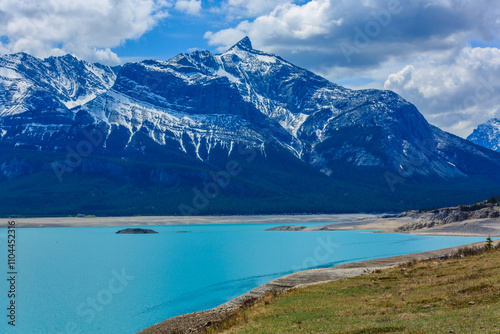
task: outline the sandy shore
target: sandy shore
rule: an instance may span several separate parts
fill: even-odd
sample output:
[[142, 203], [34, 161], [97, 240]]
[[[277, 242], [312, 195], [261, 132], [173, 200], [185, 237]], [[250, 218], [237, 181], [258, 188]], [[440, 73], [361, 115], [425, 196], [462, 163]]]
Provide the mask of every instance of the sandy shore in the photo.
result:
[[244, 216], [148, 216], [126, 217], [96, 217], [88, 218], [66, 217], [42, 218], [14, 218], [10, 219], [4, 218], [5, 224], [0, 225], [5, 228], [8, 220], [16, 220], [16, 227], [78, 227], [117, 226], [140, 226], [163, 225], [189, 225], [212, 224], [253, 224], [274, 223], [278, 224], [293, 223], [328, 223], [337, 222], [348, 223], [368, 219], [373, 219], [377, 217], [376, 215], [362, 214], [336, 214], [332, 215], [266, 215]]
[[[44, 218], [24, 218], [10, 219], [4, 218], [5, 223], [0, 225], [0, 227], [7, 227], [7, 221], [16, 220], [16, 227], [29, 227], [33, 228], [50, 227], [86, 227], [109, 226], [141, 226], [164, 225], [189, 225], [212, 224], [262, 224], [267, 223], [278, 224], [293, 224], [300, 225], [308, 223], [325, 223], [325, 225], [305, 228], [301, 231], [317, 231], [322, 230], [326, 231], [351, 230], [372, 230], [381, 233], [394, 233], [394, 229], [407, 224], [411, 224], [416, 221], [408, 217], [401, 218], [391, 217], [387, 215], [359, 214], [332, 214], [330, 215], [266, 215], [244, 216], [202, 216], [198, 217], [184, 216], [148, 216], [126, 217], [96, 217], [88, 218], [66, 217]], [[483, 236], [500, 237], [500, 218], [494, 219], [477, 219], [406, 232], [411, 234], [451, 236]]]

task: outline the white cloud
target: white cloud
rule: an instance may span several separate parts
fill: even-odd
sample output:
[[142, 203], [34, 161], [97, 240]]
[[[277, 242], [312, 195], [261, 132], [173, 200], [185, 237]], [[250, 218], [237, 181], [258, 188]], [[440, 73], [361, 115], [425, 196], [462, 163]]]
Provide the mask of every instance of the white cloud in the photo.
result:
[[372, 69], [389, 61], [405, 63], [422, 53], [435, 52], [440, 54], [451, 51], [456, 52], [472, 39], [476, 39], [488, 41], [500, 36], [500, 5], [487, 0], [468, 1], [428, 0], [414, 1], [392, 0], [312, 0], [302, 5], [287, 3], [277, 5], [271, 12], [259, 16], [252, 20], [242, 20], [232, 27], [206, 33], [209, 45], [219, 46], [219, 52], [230, 46], [243, 36], [249, 36], [257, 48], [276, 53], [300, 65], [322, 73], [337, 71], [344, 75], [355, 74], [364, 69]]
[[462, 108], [456, 106], [464, 103], [464, 99], [479, 85], [481, 78], [496, 74], [496, 49], [464, 49], [471, 40], [486, 44], [499, 40], [500, 34], [500, 3], [489, 0], [422, 0], [416, 1], [394, 0], [312, 0], [302, 4], [279, 3], [275, 9], [254, 19], [241, 20], [229, 28], [206, 32], [205, 37], [210, 45], [217, 46], [219, 51], [225, 50], [244, 36], [249, 36], [256, 48], [277, 54], [297, 65], [307, 68], [335, 82], [352, 83], [350, 87], [369, 87], [382, 88], [389, 75], [395, 73], [386, 84], [387, 88], [395, 89], [411, 102], [415, 103], [430, 122], [462, 136], [466, 136], [475, 125], [493, 115], [499, 116], [496, 110], [497, 101], [492, 94], [490, 99]]
[[204, 35], [209, 41], [209, 45], [220, 45], [219, 50], [223, 50], [228, 48], [244, 36], [250, 36], [255, 45], [260, 46], [271, 51], [284, 44], [286, 45], [288, 40], [294, 40], [305, 41], [310, 38], [327, 34], [333, 26], [337, 26], [341, 24], [342, 20], [329, 20], [328, 11], [330, 4], [328, 0], [313, 0], [301, 6], [290, 3], [280, 4], [269, 14], [258, 17], [252, 23], [246, 20], [241, 22], [234, 28], [225, 29], [217, 32], [208, 32]]
[[119, 62], [118, 56], [109, 49], [120, 45], [128, 39], [136, 39], [151, 29], [162, 19], [168, 16], [167, 8], [171, 6], [169, 2], [162, 0], [73, 0], [69, 1], [61, 0], [40, 1], [36, 0], [0, 0], [0, 36], [8, 36], [8, 42], [1, 44], [0, 49], [3, 53], [20, 52], [27, 52], [38, 57], [71, 53], [80, 58], [92, 61], [98, 61], [109, 64], [115, 64]]
[[175, 5], [175, 9], [181, 12], [191, 15], [196, 16], [200, 15], [201, 10], [202, 8], [201, 4], [201, 0], [178, 0]]
[[500, 48], [476, 48], [466, 47], [456, 56], [442, 59], [424, 58], [406, 66], [400, 71], [389, 76], [385, 83], [385, 88], [395, 91], [416, 105], [429, 122], [458, 135], [464, 137], [468, 136], [477, 125], [493, 117], [500, 117]]
[[231, 19], [244, 18], [252, 18], [268, 13], [281, 4], [288, 3], [293, 3], [293, 1], [281, 0], [254, 0], [250, 1], [246, 0], [229, 0], [220, 7], [221, 11], [228, 15]]

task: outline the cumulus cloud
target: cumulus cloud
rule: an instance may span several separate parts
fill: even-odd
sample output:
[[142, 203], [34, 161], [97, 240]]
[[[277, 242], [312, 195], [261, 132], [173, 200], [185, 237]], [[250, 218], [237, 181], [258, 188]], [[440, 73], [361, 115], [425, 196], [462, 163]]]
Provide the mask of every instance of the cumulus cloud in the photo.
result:
[[[289, 51], [303, 51], [308, 48], [307, 45], [313, 46], [314, 48], [321, 49], [320, 45], [311, 43], [316, 37], [328, 34], [332, 27], [337, 26], [342, 23], [342, 19], [336, 20], [330, 20], [328, 15], [330, 4], [327, 0], [314, 0], [301, 6], [290, 3], [278, 5], [270, 14], [261, 16], [257, 18], [252, 22], [246, 20], [241, 22], [234, 28], [225, 29], [217, 32], [207, 32], [205, 36], [209, 41], [209, 45], [220, 45], [219, 50], [221, 51], [226, 49], [244, 36], [250, 36], [256, 45], [260, 46], [265, 49], [273, 51], [280, 50], [286, 53]], [[292, 50], [287, 46], [290, 41], [294, 41], [293, 45], [303, 44], [298, 48]]]
[[459, 0], [451, 2], [447, 0], [430, 0], [414, 1], [392, 0], [313, 0], [301, 5], [286, 3], [277, 5], [273, 11], [251, 20], [242, 20], [233, 27], [213, 32], [207, 32], [205, 36], [210, 45], [218, 46], [221, 51], [230, 46], [243, 36], [249, 36], [256, 47], [276, 53], [294, 62], [323, 74], [338, 75], [353, 75], [361, 70], [372, 69], [387, 62], [406, 62], [416, 55], [428, 52], [442, 53], [452, 51], [456, 53], [462, 48], [464, 43], [472, 38], [489, 40], [500, 34], [500, 22], [497, 18], [500, 13], [500, 6], [492, 4], [490, 0]]
[[499, 116], [496, 107], [499, 90], [495, 85], [489, 97], [482, 89], [482, 82], [500, 74], [497, 69], [497, 49], [474, 48], [466, 47], [472, 40], [487, 43], [497, 40], [500, 35], [500, 5], [490, 0], [425, 0], [415, 1], [393, 0], [312, 0], [303, 4], [280, 3], [270, 12], [251, 19], [241, 20], [229, 28], [208, 32], [204, 35], [209, 44], [218, 47], [219, 52], [225, 50], [244, 36], [249, 36], [256, 48], [277, 54], [292, 62], [322, 75], [335, 82], [356, 82], [355, 88], [375, 87], [393, 89], [411, 102], [415, 103], [431, 123], [462, 136], [468, 135], [474, 126], [492, 116]]
[[254, 41], [263, 46], [273, 41], [275, 45], [268, 45], [272, 48], [277, 44], [282, 44], [284, 40], [292, 39], [296, 39], [304, 41], [309, 38], [328, 33], [330, 27], [339, 22], [328, 20], [327, 10], [330, 6], [329, 1], [322, 0], [318, 1], [314, 0], [301, 6], [290, 3], [280, 4], [269, 14], [258, 17], [252, 22], [245, 20], [241, 22], [234, 28], [230, 28], [214, 32], [208, 32], [204, 35], [209, 41], [209, 45], [220, 45], [220, 50], [227, 48], [243, 36], [249, 35]]
[[456, 57], [439, 59], [422, 59], [389, 76], [385, 83], [385, 88], [393, 90], [413, 102], [430, 122], [446, 130], [464, 137], [468, 136], [477, 125], [486, 121], [493, 117], [500, 117], [500, 48], [477, 48], [465, 47]]
[[253, 18], [270, 12], [278, 5], [286, 3], [293, 3], [293, 1], [281, 0], [254, 0], [250, 1], [246, 0], [227, 0], [219, 7], [219, 11], [223, 12], [231, 19]]
[[71, 53], [80, 58], [110, 64], [115, 64], [119, 62], [118, 56], [110, 49], [120, 45], [128, 39], [136, 39], [154, 27], [159, 21], [168, 16], [167, 8], [171, 6], [169, 2], [162, 0], [74, 0], [70, 1], [56, 0], [45, 1], [31, 0], [0, 0], [0, 36], [5, 36], [1, 40], [0, 52], [6, 53], [19, 52], [27, 52], [38, 57]]
[[202, 8], [201, 4], [201, 0], [178, 0], [175, 5], [175, 9], [179, 11], [187, 14], [196, 16], [200, 15], [201, 10]]

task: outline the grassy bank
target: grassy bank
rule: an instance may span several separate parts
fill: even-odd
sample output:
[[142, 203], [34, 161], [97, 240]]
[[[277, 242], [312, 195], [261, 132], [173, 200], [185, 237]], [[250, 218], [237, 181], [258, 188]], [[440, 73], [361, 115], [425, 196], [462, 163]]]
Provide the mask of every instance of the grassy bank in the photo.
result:
[[454, 258], [416, 262], [367, 275], [289, 291], [283, 295], [265, 298], [252, 307], [240, 312], [235, 316], [216, 328], [209, 328], [210, 333], [397, 333], [500, 333], [500, 249], [478, 254], [461, 254]]

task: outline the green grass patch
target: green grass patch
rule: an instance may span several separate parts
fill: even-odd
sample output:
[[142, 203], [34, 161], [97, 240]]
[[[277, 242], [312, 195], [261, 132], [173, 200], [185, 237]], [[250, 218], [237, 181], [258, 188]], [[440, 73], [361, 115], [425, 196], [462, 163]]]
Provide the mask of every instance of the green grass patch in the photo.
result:
[[461, 258], [452, 258], [408, 263], [403, 266], [380, 271], [372, 274], [333, 282], [290, 291], [280, 296], [271, 296], [251, 307], [238, 313], [235, 317], [217, 327], [208, 329], [208, 333], [462, 333], [500, 333], [500, 250], [495, 250]]

